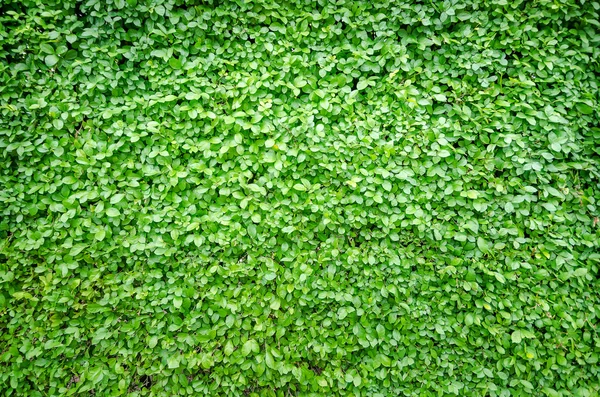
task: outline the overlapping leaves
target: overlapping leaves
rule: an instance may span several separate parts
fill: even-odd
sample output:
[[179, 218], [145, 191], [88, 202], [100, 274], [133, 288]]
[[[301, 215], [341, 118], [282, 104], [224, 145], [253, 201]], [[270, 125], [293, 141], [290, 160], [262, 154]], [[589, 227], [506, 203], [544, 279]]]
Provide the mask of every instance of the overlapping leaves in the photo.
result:
[[600, 143], [598, 96], [600, 46], [599, 3], [586, 1], [488, 2], [380, 2], [86, 1], [23, 1], [3, 1], [0, 16], [0, 147], [3, 151], [0, 172], [0, 388], [10, 395], [389, 395], [592, 396], [598, 394], [600, 341], [597, 325], [600, 314], [598, 190]]

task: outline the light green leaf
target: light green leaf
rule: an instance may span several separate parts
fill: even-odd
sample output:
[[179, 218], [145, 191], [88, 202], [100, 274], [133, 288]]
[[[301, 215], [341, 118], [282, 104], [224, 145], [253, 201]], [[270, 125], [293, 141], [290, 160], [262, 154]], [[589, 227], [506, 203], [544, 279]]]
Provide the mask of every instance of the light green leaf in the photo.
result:
[[471, 313], [467, 313], [465, 317], [465, 325], [470, 326], [474, 323], [474, 318], [472, 314]]
[[173, 303], [174, 307], [178, 309], [179, 308], [182, 306], [183, 300], [181, 297], [174, 297], [173, 299]]
[[59, 61], [59, 57], [53, 54], [49, 54], [51, 55], [48, 55], [44, 58], [45, 62], [48, 67], [52, 67], [58, 63]]
[[114, 208], [108, 208], [106, 211], [107, 216], [112, 217], [116, 217], [120, 216], [120, 212], [118, 209]]
[[96, 240], [100, 241], [104, 240], [106, 233], [104, 229], [99, 229], [95, 234], [94, 236]]
[[167, 360], [167, 364], [168, 368], [173, 369], [179, 368], [180, 364], [180, 357], [178, 356], [170, 356]]
[[467, 197], [471, 199], [477, 199], [479, 195], [479, 193], [477, 191], [473, 190], [468, 190], [466, 193]]
[[521, 342], [522, 338], [521, 332], [518, 330], [516, 330], [511, 334], [511, 338], [512, 342], [517, 344]]
[[259, 353], [260, 349], [259, 345], [258, 344], [254, 339], [250, 339], [243, 344], [241, 351], [243, 356], [247, 356], [251, 354], [252, 352], [257, 353]]
[[477, 246], [482, 253], [486, 253], [489, 252], [490, 246], [488, 242], [484, 239], [482, 237], [478, 237], [477, 240]]

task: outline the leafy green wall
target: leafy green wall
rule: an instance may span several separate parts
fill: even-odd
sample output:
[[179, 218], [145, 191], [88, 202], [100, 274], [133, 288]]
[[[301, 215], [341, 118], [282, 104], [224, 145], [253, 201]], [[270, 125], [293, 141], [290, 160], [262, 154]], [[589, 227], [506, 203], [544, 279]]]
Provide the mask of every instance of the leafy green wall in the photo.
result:
[[0, 389], [6, 396], [176, 396], [442, 396], [598, 396], [600, 385], [600, 294], [599, 269], [600, 131], [599, 118], [600, 2], [563, 0], [549, 1], [314, 1], [2, 0], [0, 8]]

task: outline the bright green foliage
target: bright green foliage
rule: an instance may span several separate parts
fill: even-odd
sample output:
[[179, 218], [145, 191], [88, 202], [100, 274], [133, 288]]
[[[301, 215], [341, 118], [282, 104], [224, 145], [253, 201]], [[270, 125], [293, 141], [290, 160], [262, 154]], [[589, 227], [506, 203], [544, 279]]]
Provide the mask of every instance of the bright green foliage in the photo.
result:
[[0, 391], [6, 396], [248, 396], [597, 396], [600, 389], [600, 229], [598, 205], [600, 198], [600, 2], [581, 0], [362, 1], [94, 0], [1, 0], [0, 17]]

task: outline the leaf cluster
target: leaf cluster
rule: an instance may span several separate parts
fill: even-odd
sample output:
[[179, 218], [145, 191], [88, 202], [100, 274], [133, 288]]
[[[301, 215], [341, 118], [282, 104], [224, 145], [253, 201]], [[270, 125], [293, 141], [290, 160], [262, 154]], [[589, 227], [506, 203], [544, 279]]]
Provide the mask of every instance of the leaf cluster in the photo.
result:
[[126, 395], [133, 396], [403, 396], [597, 396], [600, 390], [600, 275], [600, 183], [600, 3], [581, 0], [309, 1], [175, 0], [3, 0], [0, 7], [0, 389], [8, 396]]

